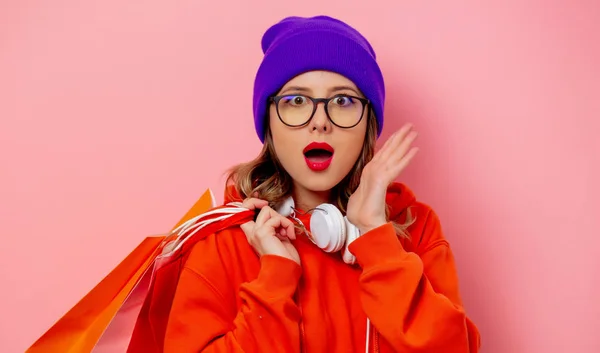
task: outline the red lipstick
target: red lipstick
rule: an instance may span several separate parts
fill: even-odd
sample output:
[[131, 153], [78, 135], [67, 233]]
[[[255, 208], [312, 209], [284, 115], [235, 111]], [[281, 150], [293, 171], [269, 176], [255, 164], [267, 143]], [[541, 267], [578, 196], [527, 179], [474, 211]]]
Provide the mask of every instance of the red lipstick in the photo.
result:
[[332, 162], [334, 150], [333, 147], [326, 143], [322, 142], [312, 142], [304, 148], [303, 153], [305, 157], [305, 161], [310, 169], [317, 172], [326, 170]]

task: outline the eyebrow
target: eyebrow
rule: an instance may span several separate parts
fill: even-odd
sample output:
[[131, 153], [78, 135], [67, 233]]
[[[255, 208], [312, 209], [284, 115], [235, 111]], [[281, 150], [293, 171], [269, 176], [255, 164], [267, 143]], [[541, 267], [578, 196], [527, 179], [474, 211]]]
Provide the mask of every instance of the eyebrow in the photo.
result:
[[344, 85], [340, 86], [337, 86], [333, 87], [333, 91], [349, 90], [353, 92], [357, 95], [360, 95], [360, 92], [359, 92], [354, 88], [350, 86]]
[[284, 93], [290, 91], [301, 92], [306, 92], [304, 93], [311, 91], [308, 88], [299, 86], [291, 86], [286, 88], [280, 92], [281, 95], [286, 94]]
[[[280, 94], [282, 95], [289, 91], [301, 92], [306, 93], [311, 91], [309, 88], [300, 86], [290, 86], [281, 91]], [[340, 86], [336, 86], [332, 87], [331, 91], [335, 92], [338, 91], [349, 90], [353, 92], [357, 95], [360, 96], [362, 95], [358, 90], [350, 86], [344, 85]]]

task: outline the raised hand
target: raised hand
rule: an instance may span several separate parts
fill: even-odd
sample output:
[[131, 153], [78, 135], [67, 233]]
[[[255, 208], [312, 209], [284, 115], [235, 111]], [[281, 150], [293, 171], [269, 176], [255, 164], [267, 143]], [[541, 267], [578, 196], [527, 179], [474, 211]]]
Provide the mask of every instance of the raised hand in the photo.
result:
[[347, 207], [347, 216], [349, 221], [360, 229], [363, 234], [386, 223], [385, 202], [387, 188], [409, 164], [419, 149], [411, 145], [417, 137], [417, 133], [413, 129], [412, 124], [406, 124], [391, 136], [363, 170], [359, 186], [349, 200]]

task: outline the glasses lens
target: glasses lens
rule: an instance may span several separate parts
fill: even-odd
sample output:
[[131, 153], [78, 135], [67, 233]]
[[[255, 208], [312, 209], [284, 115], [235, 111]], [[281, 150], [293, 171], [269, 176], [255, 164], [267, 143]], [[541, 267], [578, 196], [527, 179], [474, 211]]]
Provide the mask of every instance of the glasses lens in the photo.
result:
[[[362, 116], [364, 108], [362, 101], [354, 97], [345, 95], [338, 95], [329, 100], [327, 107], [328, 114], [333, 123], [341, 127], [351, 127], [356, 125], [360, 120]], [[290, 95], [281, 97], [278, 102], [277, 108], [279, 116], [284, 123], [291, 126], [300, 126], [306, 124], [310, 118], [314, 110], [314, 102], [308, 97], [301, 95]]]
[[308, 97], [300, 95], [292, 95], [288, 96], [282, 96], [277, 105], [279, 115], [283, 122], [289, 125], [296, 126], [302, 125], [308, 121], [313, 111], [313, 102]]
[[355, 97], [341, 95], [343, 96], [337, 96], [329, 101], [327, 109], [331, 120], [337, 125], [343, 127], [351, 127], [357, 124], [361, 118], [363, 113], [363, 103]]

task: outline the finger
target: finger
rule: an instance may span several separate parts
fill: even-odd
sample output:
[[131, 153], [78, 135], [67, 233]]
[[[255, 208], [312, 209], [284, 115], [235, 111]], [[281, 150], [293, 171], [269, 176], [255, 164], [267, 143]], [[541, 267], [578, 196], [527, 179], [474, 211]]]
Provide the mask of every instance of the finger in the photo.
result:
[[397, 162], [399, 158], [406, 154], [410, 145], [414, 140], [417, 136], [417, 133], [412, 129], [412, 125], [408, 124], [410, 125], [405, 126], [396, 133], [390, 141], [390, 144], [384, 154], [382, 158], [382, 163], [389, 163], [390, 161], [393, 163]]
[[241, 224], [240, 227], [248, 239], [249, 237], [253, 232], [253, 230], [255, 226], [255, 222], [253, 221], [248, 221], [248, 222]]
[[413, 131], [414, 127], [415, 126], [411, 123], [405, 123], [397, 132], [397, 133], [400, 138], [401, 139], [405, 137], [409, 132]]
[[289, 229], [293, 230], [294, 225], [292, 221], [289, 219], [278, 214], [274, 214], [265, 224], [266, 225], [268, 224], [273, 226], [273, 228], [278, 229], [282, 228], [283, 229], [284, 229], [286, 234], [289, 235]]
[[387, 159], [390, 153], [394, 153], [393, 152], [396, 148], [396, 147], [413, 128], [413, 126], [411, 123], [407, 123], [398, 130], [386, 141], [381, 149], [378, 153], [378, 157], [381, 159]]
[[395, 180], [406, 167], [407, 167], [418, 152], [420, 150], [416, 147], [412, 147], [408, 152], [401, 160], [393, 165], [392, 166], [388, 171], [389, 172], [389, 176], [388, 176], [390, 180]]
[[296, 232], [295, 227], [292, 223], [291, 227], [280, 227], [278, 230], [278, 234], [285, 238], [291, 239], [294, 240], [296, 239]]
[[286, 228], [285, 227], [288, 238], [294, 240], [296, 239], [296, 229], [293, 222], [290, 221], [290, 223]]
[[411, 124], [409, 123], [407, 124], [406, 124], [400, 129], [396, 132], [392, 139], [390, 139], [390, 143], [389, 148], [392, 152], [397, 149], [400, 144], [404, 141], [409, 134], [413, 132], [413, 127], [415, 127]]
[[259, 208], [263, 208], [264, 206], [268, 205], [268, 201], [256, 198], [248, 198], [242, 202], [242, 206], [251, 210]]
[[277, 232], [276, 237], [281, 241], [289, 240], [289, 239], [285, 233], [284, 234], [278, 233]]
[[274, 215], [272, 215], [272, 218], [279, 218], [280, 220], [280, 224], [279, 228], [277, 228], [279, 234], [281, 234], [289, 238], [290, 239], [296, 239], [296, 233], [293, 221], [286, 217], [281, 216], [281, 215], [277, 213]]
[[411, 151], [411, 146], [418, 137], [418, 133], [415, 131], [411, 131], [401, 142], [399, 146], [395, 149], [395, 153], [389, 157], [392, 163], [396, 163], [406, 156], [409, 151]]
[[257, 227], [262, 227], [265, 223], [267, 221], [271, 218], [272, 218], [274, 212], [276, 215], [276, 212], [272, 210], [269, 206], [265, 206], [263, 207], [262, 207], [256, 218], [255, 222]]
[[[291, 239], [295, 239], [295, 232], [293, 232], [293, 223], [288, 219], [284, 217], [279, 215], [271, 218], [267, 220], [261, 228], [262, 229], [268, 228], [272, 230], [267, 232], [273, 235], [281, 235], [280, 229], [285, 229], [285, 237]], [[262, 236], [266, 236], [266, 233], [263, 233]], [[292, 231], [290, 234], [290, 226]]]
[[291, 221], [290, 224], [287, 226], [283, 228], [284, 234], [290, 239], [295, 240], [296, 238], [296, 233], [294, 225]]

